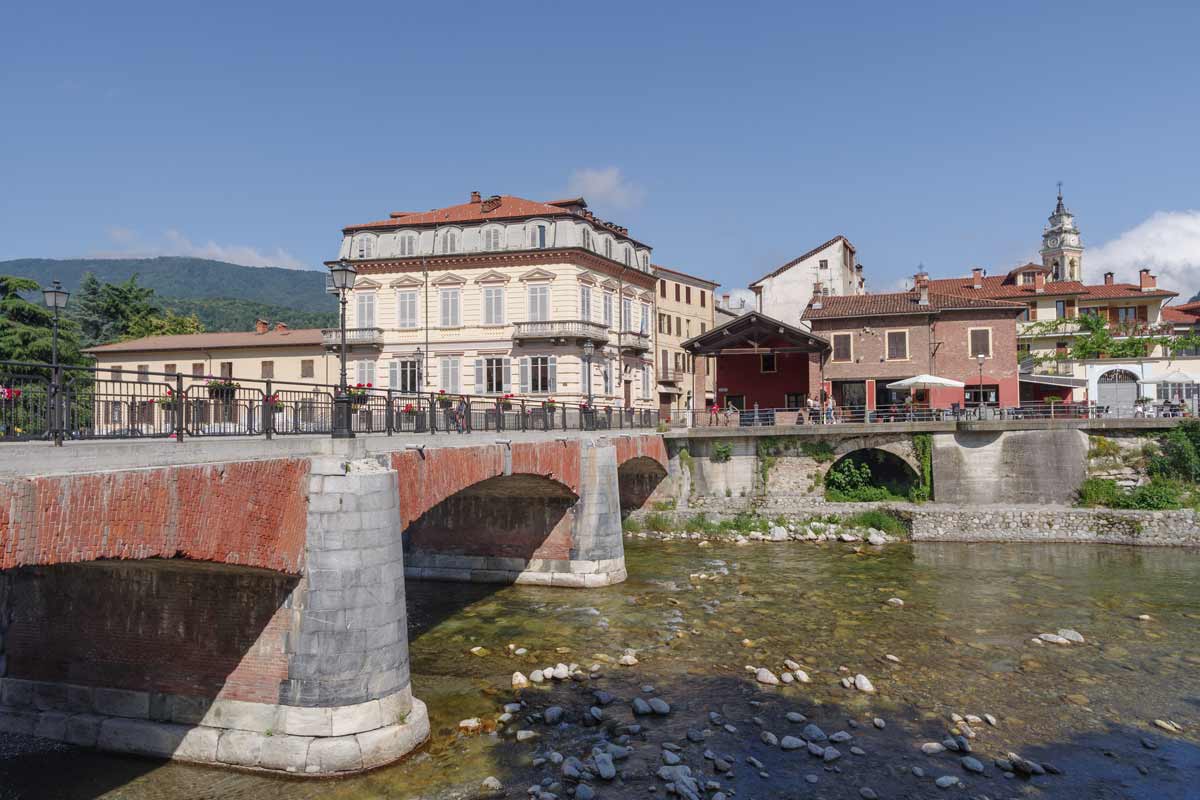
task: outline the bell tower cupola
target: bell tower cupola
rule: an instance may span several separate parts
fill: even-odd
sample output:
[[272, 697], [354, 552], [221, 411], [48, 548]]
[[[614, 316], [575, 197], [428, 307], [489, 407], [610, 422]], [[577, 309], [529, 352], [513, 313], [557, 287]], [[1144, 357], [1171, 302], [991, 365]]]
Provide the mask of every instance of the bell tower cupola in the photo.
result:
[[1083, 247], [1073, 213], [1063, 205], [1062, 185], [1059, 181], [1056, 207], [1050, 216], [1043, 232], [1043, 245], [1040, 251], [1044, 266], [1051, 270], [1050, 280], [1082, 281], [1082, 263]]

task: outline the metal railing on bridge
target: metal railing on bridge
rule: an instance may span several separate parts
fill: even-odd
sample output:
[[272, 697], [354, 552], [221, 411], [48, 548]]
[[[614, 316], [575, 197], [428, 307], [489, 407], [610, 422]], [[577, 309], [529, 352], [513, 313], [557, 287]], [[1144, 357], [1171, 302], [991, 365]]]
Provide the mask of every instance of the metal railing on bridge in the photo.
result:
[[[278, 436], [332, 433], [336, 386], [268, 380], [233, 379], [213, 376], [61, 366], [56, 369], [45, 363], [0, 361], [0, 441], [159, 438], [181, 441], [188, 437], [229, 436]], [[512, 395], [470, 395], [444, 392], [416, 393], [372, 387], [349, 387], [355, 433], [401, 434], [642, 429], [659, 426], [658, 410], [569, 403], [544, 397], [523, 397]]]
[[1167, 419], [1200, 416], [1196, 398], [1180, 402], [1150, 402], [1131, 405], [1102, 405], [1094, 403], [1059, 402], [1034, 402], [1012, 407], [1002, 407], [996, 404], [955, 404], [947, 408], [938, 408], [909, 404], [868, 408], [864, 406], [838, 406], [823, 408], [771, 408], [753, 407], [746, 410], [727, 409], [698, 411], [690, 410], [675, 415], [671, 423], [678, 427], [743, 427], [902, 423], [921, 423], [971, 421], [1010, 421], [1044, 419]]

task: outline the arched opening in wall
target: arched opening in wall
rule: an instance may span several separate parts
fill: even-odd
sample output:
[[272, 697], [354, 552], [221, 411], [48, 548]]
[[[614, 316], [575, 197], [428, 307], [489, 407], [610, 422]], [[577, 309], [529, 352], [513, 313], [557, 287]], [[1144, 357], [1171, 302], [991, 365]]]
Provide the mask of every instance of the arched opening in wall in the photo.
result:
[[643, 507], [667, 474], [665, 468], [655, 459], [644, 456], [639, 456], [622, 463], [618, 469], [619, 498], [622, 517]]
[[1139, 391], [1137, 374], [1125, 369], [1112, 369], [1100, 375], [1097, 384], [1097, 405], [1106, 406], [1111, 410], [1120, 408], [1127, 409], [1133, 408], [1137, 404]]
[[[403, 533], [406, 566], [411, 577], [456, 580], [471, 577], [451, 575], [448, 567], [444, 573], [434, 568], [438, 556], [458, 556], [472, 558], [473, 569], [496, 571], [522, 571], [532, 559], [571, 559], [571, 528], [574, 507], [579, 498], [569, 487], [553, 479], [537, 475], [516, 474], [486, 479], [451, 495], [410, 523]], [[413, 574], [412, 567], [429, 566], [426, 572]]]
[[277, 705], [289, 676], [287, 645], [294, 611], [287, 604], [300, 578], [262, 569], [177, 559], [138, 560], [111, 560], [23, 568], [0, 572], [0, 580], [9, 584], [3, 629], [5, 678], [27, 681], [32, 701], [44, 709], [127, 715], [103, 709], [104, 698], [121, 689], [126, 703], [148, 703], [151, 719], [186, 724], [201, 718], [216, 698]]
[[919, 484], [919, 477], [916, 472], [903, 458], [885, 450], [869, 448], [854, 451], [840, 458], [831, 465], [824, 478], [826, 499], [835, 502], [854, 502], [884, 500], [907, 500]]

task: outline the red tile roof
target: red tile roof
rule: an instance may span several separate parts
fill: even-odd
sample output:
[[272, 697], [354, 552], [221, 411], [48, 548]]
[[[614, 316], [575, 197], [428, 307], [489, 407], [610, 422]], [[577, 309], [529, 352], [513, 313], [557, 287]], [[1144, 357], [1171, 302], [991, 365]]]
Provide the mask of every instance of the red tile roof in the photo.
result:
[[322, 329], [288, 329], [284, 331], [272, 330], [261, 334], [253, 332], [219, 332], [192, 334], [153, 336], [101, 345], [85, 349], [84, 352], [97, 354], [154, 351], [256, 347], [320, 346], [322, 342]]
[[1020, 314], [1027, 307], [1023, 304], [930, 291], [928, 305], [920, 305], [918, 291], [903, 292], [821, 297], [821, 308], [813, 308], [811, 301], [803, 315], [803, 319], [818, 319], [891, 315], [937, 313], [953, 310], [994, 310], [1002, 314]]
[[975, 289], [973, 277], [941, 279], [930, 279], [929, 284], [931, 291], [988, 299], [1027, 299], [1039, 296], [1083, 295], [1088, 290], [1081, 282], [1069, 281], [1046, 282], [1044, 292], [1037, 293], [1033, 284], [1017, 284], [1015, 274], [1026, 270], [1019, 268], [1003, 276], [985, 276], [981, 278], [981, 289]]
[[840, 241], [844, 242], [847, 247], [852, 253], [857, 251], [852, 244], [844, 235], [839, 234], [826, 242], [799, 256], [784, 264], [775, 270], [768, 274], [763, 276], [749, 285], [751, 289], [769, 278], [776, 277], [794, 265], [818, 253], [822, 250]]
[[1188, 325], [1200, 324], [1200, 302], [1196, 302], [1172, 306], [1164, 306], [1161, 310], [1161, 316], [1164, 321], [1174, 323]]
[[539, 217], [574, 217], [586, 220], [599, 227], [638, 244], [642, 244], [628, 235], [628, 229], [614, 223], [602, 220], [586, 210], [573, 211], [567, 206], [579, 206], [585, 210], [587, 205], [583, 198], [575, 198], [556, 200], [547, 203], [508, 195], [499, 195], [494, 197], [422, 212], [392, 212], [388, 219], [349, 225], [343, 228], [344, 233], [366, 230], [476, 223], [500, 220], [523, 219]]
[[1132, 300], [1142, 297], [1175, 297], [1179, 293], [1168, 290], [1158, 289], [1143, 292], [1138, 284], [1116, 283], [1111, 284], [1091, 285], [1086, 286], [1087, 294], [1080, 300], [1096, 300], [1128, 298]]

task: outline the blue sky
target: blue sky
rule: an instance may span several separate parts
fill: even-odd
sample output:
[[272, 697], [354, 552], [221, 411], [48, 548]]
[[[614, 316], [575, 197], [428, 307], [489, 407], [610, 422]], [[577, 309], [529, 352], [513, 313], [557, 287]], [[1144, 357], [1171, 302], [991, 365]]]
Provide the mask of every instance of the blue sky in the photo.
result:
[[0, 258], [173, 253], [207, 255], [248, 263], [315, 267], [336, 252], [341, 225], [464, 201], [471, 190], [547, 199], [582, 189], [595, 210], [655, 247], [655, 261], [736, 287], [840, 232], [856, 243], [872, 290], [890, 289], [921, 262], [935, 275], [963, 274], [974, 263], [998, 272], [1034, 255], [1060, 179], [1083, 232], [1089, 279], [1110, 267], [1126, 278], [1143, 262], [1189, 293], [1200, 288], [1200, 54], [1200, 4], [1112, 3], [686, 3], [358, 3], [43, 3], [8, 8], [0, 44]]

